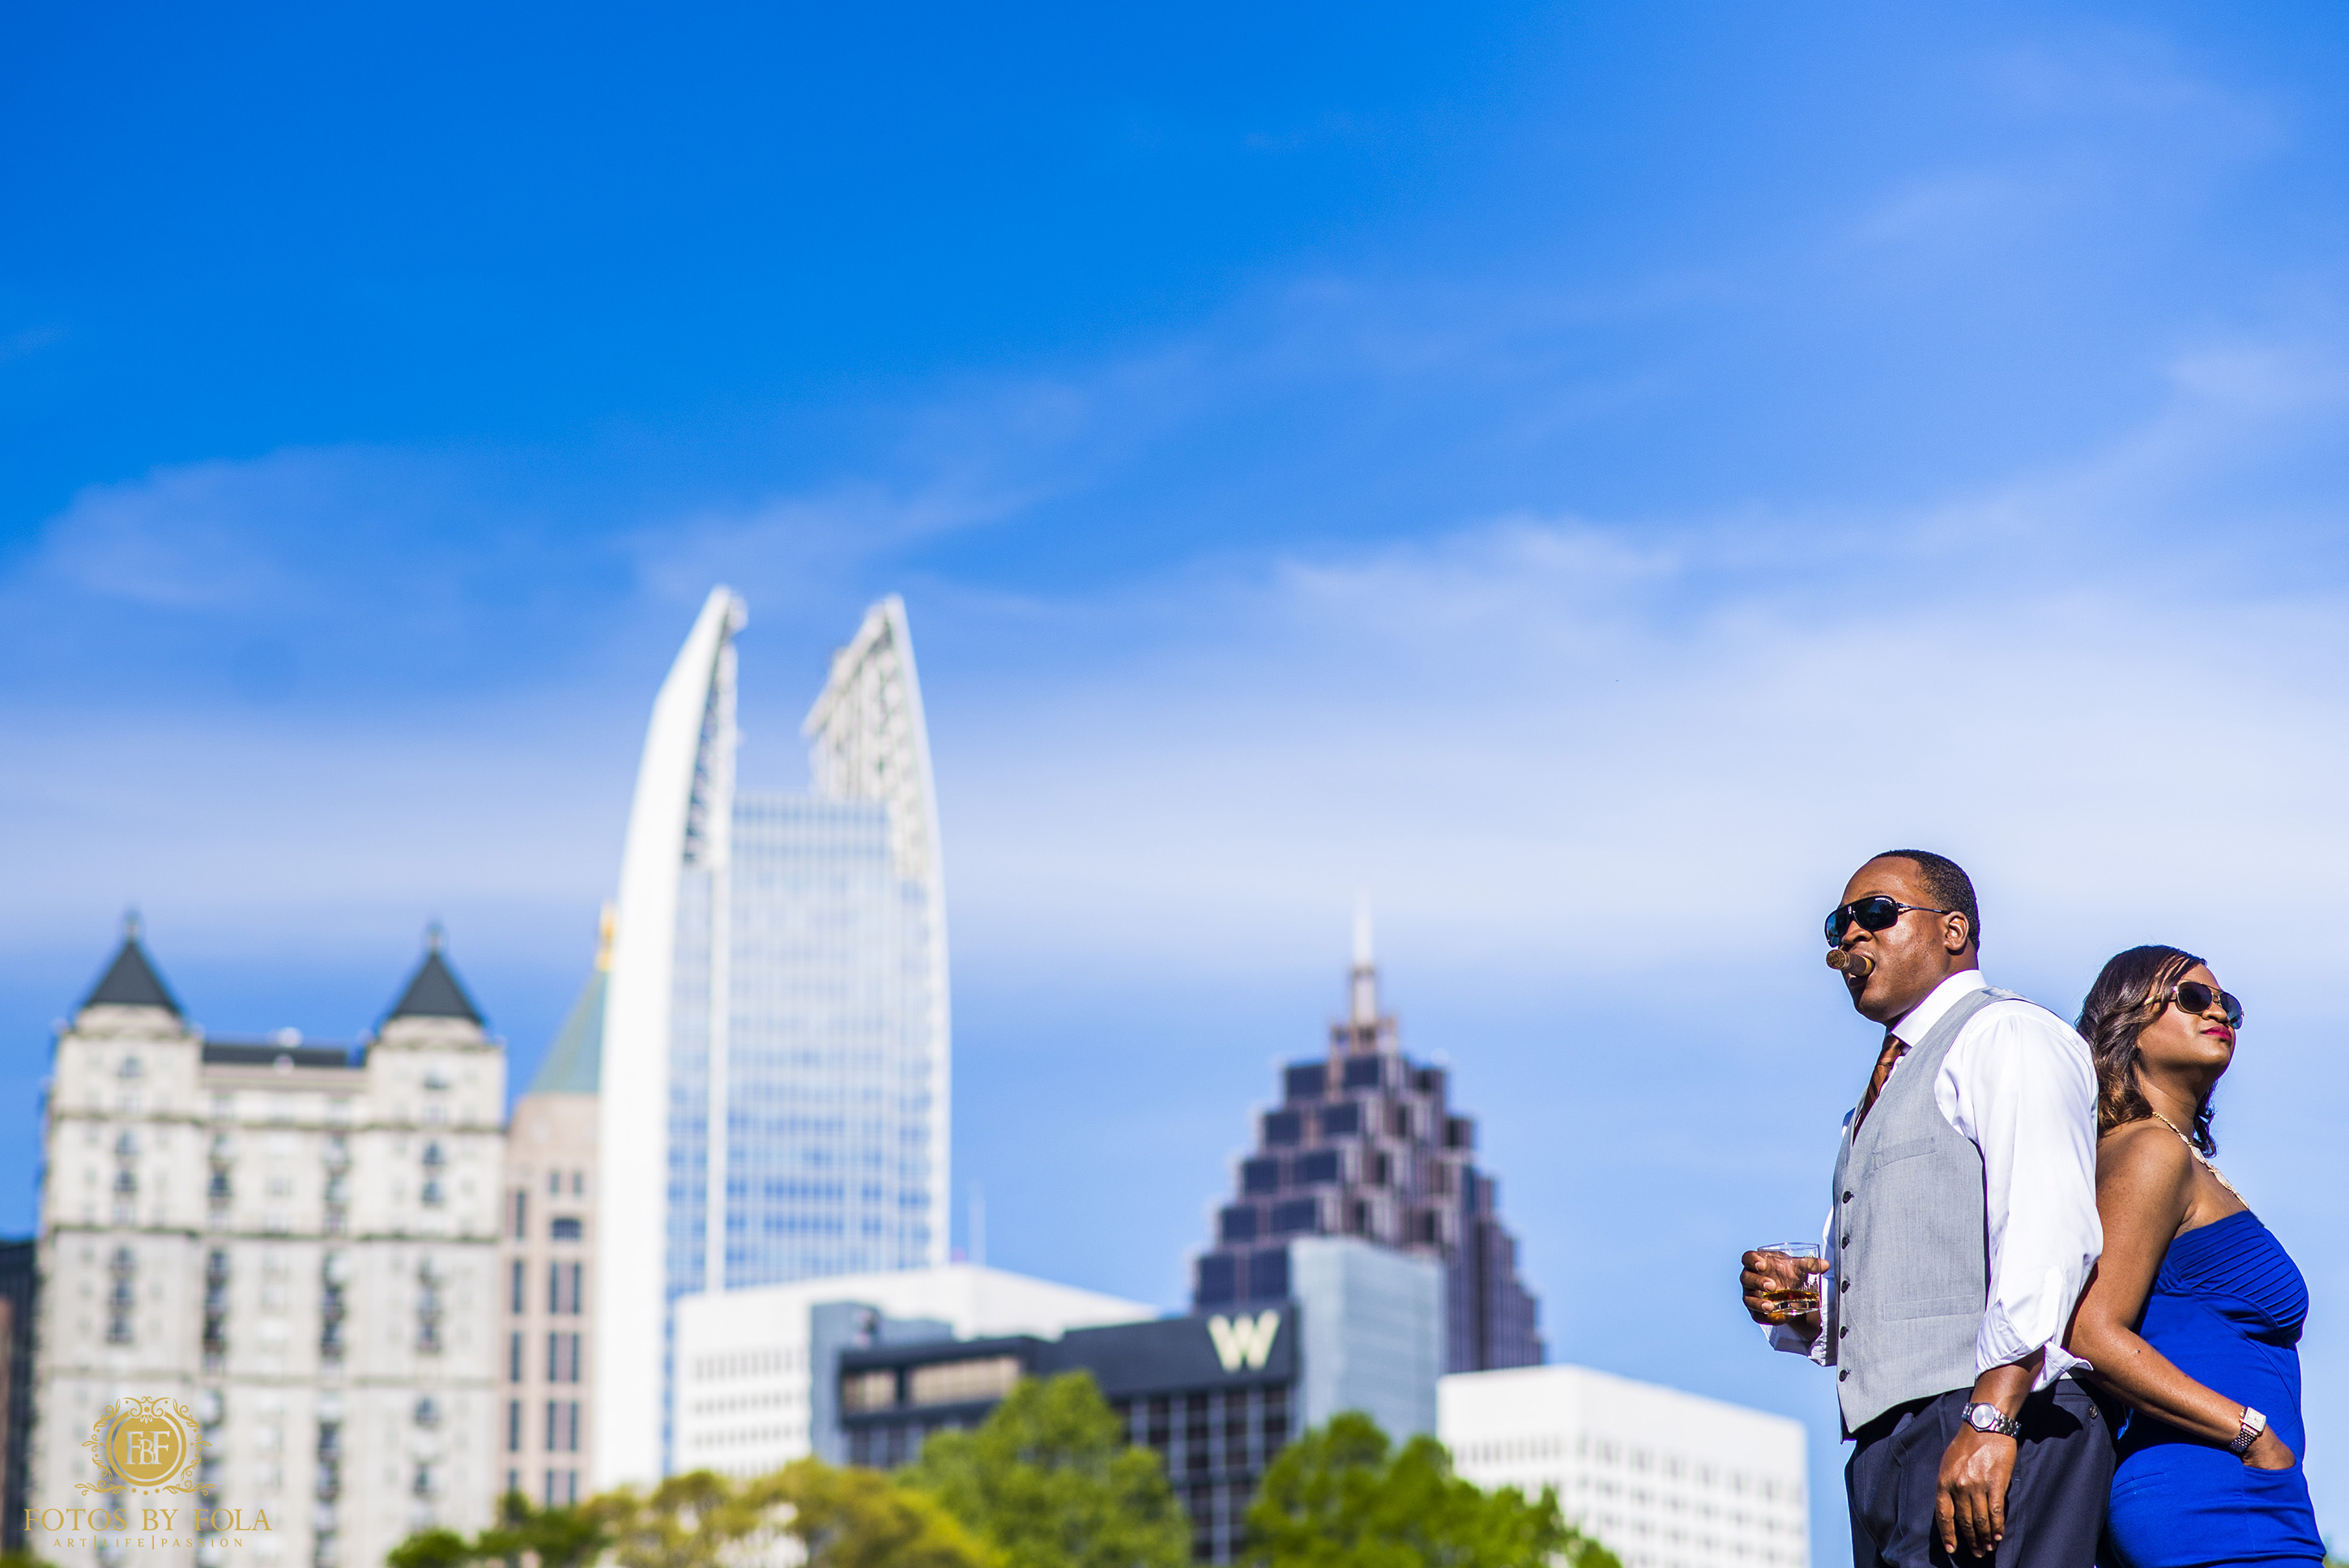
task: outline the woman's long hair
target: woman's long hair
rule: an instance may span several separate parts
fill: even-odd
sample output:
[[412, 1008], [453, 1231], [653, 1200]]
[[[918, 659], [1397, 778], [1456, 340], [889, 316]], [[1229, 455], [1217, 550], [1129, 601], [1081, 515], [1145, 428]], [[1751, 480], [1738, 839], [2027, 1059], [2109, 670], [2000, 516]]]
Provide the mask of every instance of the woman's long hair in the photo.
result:
[[[2171, 1005], [2169, 992], [2182, 975], [2205, 961], [2172, 946], [2151, 944], [2128, 949], [2109, 959], [2085, 997], [2076, 1027], [2090, 1047], [2098, 1079], [2099, 1134], [2155, 1116], [2138, 1084], [2139, 1037]], [[2208, 1096], [2198, 1107], [2189, 1136], [2196, 1148], [2206, 1155], [2216, 1154], [2216, 1144], [2210, 1131], [2212, 1110]]]

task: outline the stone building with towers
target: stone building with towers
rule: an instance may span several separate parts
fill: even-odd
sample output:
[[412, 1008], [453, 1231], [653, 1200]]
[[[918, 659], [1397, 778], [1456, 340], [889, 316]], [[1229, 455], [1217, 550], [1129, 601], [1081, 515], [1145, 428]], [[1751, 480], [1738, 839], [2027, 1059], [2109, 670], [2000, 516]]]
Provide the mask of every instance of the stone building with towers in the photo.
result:
[[28, 1508], [91, 1507], [88, 1483], [105, 1481], [86, 1445], [105, 1412], [127, 1398], [157, 1398], [187, 1414], [191, 1493], [146, 1499], [186, 1509], [171, 1534], [139, 1541], [36, 1528], [26, 1543], [35, 1556], [59, 1564], [220, 1564], [234, 1553], [258, 1568], [370, 1568], [413, 1530], [438, 1525], [470, 1532], [491, 1518], [486, 1472], [498, 1438], [501, 1349], [491, 1330], [500, 1244], [504, 1055], [450, 966], [437, 935], [378, 1029], [354, 1046], [307, 1043], [291, 1030], [263, 1039], [214, 1039], [187, 1016], [130, 922], [105, 973], [56, 1039], [47, 1105], [37, 1243], [40, 1282]]
[[1449, 1068], [1405, 1056], [1394, 1015], [1381, 1010], [1368, 911], [1357, 912], [1347, 1016], [1330, 1025], [1326, 1050], [1284, 1068], [1280, 1104], [1257, 1116], [1255, 1147], [1238, 1162], [1235, 1193], [1216, 1212], [1215, 1243], [1195, 1262], [1193, 1310], [1203, 1314], [1284, 1300], [1292, 1294], [1291, 1242], [1308, 1236], [1348, 1236], [1441, 1261], [1444, 1267], [1447, 1373], [1535, 1366], [1544, 1360], [1536, 1302], [1517, 1276], [1516, 1240], [1499, 1218], [1497, 1183], [1476, 1161], [1475, 1121], [1451, 1106]]

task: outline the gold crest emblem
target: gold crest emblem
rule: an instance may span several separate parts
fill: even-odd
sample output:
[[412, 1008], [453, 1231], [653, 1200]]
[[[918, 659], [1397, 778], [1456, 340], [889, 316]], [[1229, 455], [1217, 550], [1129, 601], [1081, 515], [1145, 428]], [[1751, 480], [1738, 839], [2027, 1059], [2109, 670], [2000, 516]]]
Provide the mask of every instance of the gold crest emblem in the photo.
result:
[[211, 1446], [188, 1407], [166, 1397], [126, 1398], [106, 1407], [85, 1443], [103, 1478], [97, 1483], [78, 1483], [78, 1490], [88, 1493], [131, 1491], [191, 1492], [214, 1490], [197, 1480], [200, 1450]]

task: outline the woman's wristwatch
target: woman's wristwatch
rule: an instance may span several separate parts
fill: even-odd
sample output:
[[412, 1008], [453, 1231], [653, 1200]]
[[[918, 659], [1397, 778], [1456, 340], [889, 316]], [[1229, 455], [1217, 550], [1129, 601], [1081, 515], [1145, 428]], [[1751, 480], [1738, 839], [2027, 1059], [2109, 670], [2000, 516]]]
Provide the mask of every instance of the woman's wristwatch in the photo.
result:
[[2239, 1459], [2243, 1458], [2266, 1430], [2268, 1422], [2266, 1416], [2247, 1406], [2243, 1408], [2238, 1436], [2228, 1444], [2230, 1451]]

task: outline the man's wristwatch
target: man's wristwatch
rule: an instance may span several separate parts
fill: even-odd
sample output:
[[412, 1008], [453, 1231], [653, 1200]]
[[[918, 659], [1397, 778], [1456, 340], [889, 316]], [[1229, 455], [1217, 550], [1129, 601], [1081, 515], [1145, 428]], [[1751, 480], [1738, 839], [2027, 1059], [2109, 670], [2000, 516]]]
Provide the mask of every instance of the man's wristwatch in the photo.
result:
[[2240, 1417], [2239, 1435], [2228, 1445], [2230, 1452], [2239, 1459], [2243, 1458], [2264, 1432], [2268, 1424], [2266, 1416], [2246, 1405]]
[[2007, 1417], [1995, 1405], [1984, 1402], [1973, 1402], [1966, 1404], [1961, 1410], [1961, 1419], [1976, 1430], [2018, 1439], [2023, 1429], [2019, 1420]]

